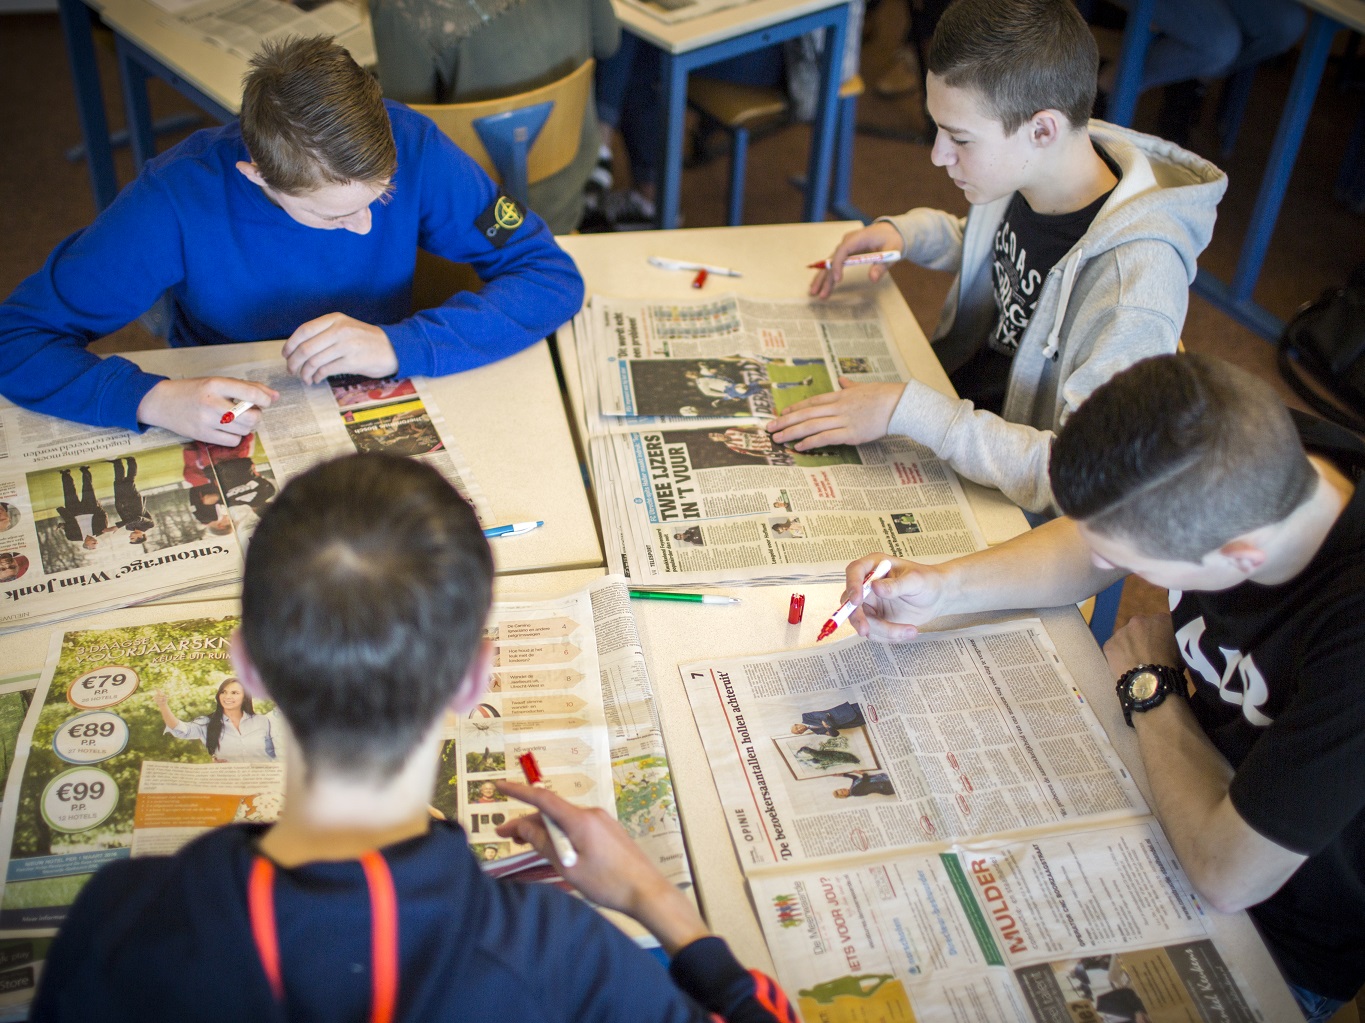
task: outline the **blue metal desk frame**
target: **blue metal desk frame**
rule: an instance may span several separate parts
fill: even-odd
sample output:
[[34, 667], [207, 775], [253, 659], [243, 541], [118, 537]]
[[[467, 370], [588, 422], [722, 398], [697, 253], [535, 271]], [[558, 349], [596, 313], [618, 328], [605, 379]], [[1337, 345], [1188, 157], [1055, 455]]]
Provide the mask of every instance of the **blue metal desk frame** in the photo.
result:
[[[782, 23], [737, 34], [731, 38], [676, 54], [660, 47], [660, 107], [665, 126], [656, 224], [661, 230], [677, 227], [683, 155], [683, 142], [688, 74], [695, 69], [778, 43], [820, 28], [828, 29], [821, 57], [821, 85], [816, 112], [807, 172], [803, 219], [807, 221], [824, 221], [828, 205], [832, 158], [835, 146], [836, 117], [849, 5], [845, 2]], [[641, 35], [642, 44], [657, 45]]]

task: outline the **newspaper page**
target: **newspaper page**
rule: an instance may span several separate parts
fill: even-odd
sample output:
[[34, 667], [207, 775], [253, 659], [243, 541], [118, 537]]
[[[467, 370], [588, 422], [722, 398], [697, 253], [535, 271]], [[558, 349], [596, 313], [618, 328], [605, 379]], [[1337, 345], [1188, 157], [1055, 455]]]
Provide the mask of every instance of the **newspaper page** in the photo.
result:
[[[228, 659], [228, 636], [238, 620], [226, 616], [188, 620], [150, 619], [143, 625], [70, 632], [56, 637], [21, 731], [0, 814], [0, 848], [9, 854], [0, 909], [0, 936], [27, 937], [54, 933], [82, 885], [103, 864], [144, 851], [167, 852], [212, 825], [236, 819], [242, 796], [249, 794], [238, 783], [245, 768], [277, 778], [288, 734], [270, 701], [242, 701], [241, 742], [208, 751], [207, 721], [220, 704], [220, 693], [236, 685]], [[141, 833], [149, 825], [170, 829], [150, 849]], [[192, 776], [204, 796], [199, 806], [184, 780]], [[149, 803], [143, 793], [156, 792]]]
[[[0, 406], [0, 633], [229, 581], [241, 575], [241, 548], [228, 508], [235, 503], [245, 508], [275, 491], [263, 450], [250, 435], [232, 452], [189, 441], [157, 428], [139, 434], [116, 428], [93, 428], [6, 405]], [[216, 463], [242, 488], [235, 499], [223, 498]]]
[[749, 2], [749, 0], [621, 0], [631, 7], [647, 13], [662, 22], [671, 24], [699, 17]]
[[1042, 837], [1027, 841], [959, 845], [827, 868], [768, 873], [751, 880], [754, 899], [781, 981], [808, 1023], [839, 1023], [916, 1020], [920, 1023], [1093, 1023], [1122, 1020], [1251, 1022], [1259, 1019], [1210, 937], [1208, 919], [1156, 823], [1150, 821]]
[[873, 550], [923, 561], [943, 560], [986, 546], [956, 475], [928, 449], [896, 435], [862, 447], [833, 447], [803, 454], [775, 444], [760, 425], [732, 425], [722, 429], [638, 431], [610, 436], [624, 507], [633, 510], [626, 523], [627, 552], [633, 579], [674, 583], [727, 581], [756, 583], [774, 575], [841, 576], [847, 563]]
[[[196, 36], [245, 60], [250, 58], [264, 42], [295, 36], [343, 36], [361, 26], [361, 16], [356, 6], [344, 1], [287, 3], [282, 0], [216, 0], [184, 6], [169, 0], [172, 15], [162, 19], [166, 25]], [[168, 0], [162, 0], [161, 6], [166, 7]]]
[[1130, 819], [1147, 812], [1141, 796], [1076, 687], [1040, 619], [926, 634], [909, 644], [881, 644], [857, 638], [832, 645], [679, 667], [700, 732], [708, 741], [716, 784], [745, 872], [777, 864], [816, 861], [1090, 819]]
[[600, 381], [599, 406], [604, 416], [662, 416], [686, 419], [771, 418], [796, 401], [835, 389], [840, 375], [860, 382], [905, 380], [906, 373], [875, 303], [864, 298], [826, 302], [770, 300], [721, 294], [688, 302], [651, 302], [594, 296], [589, 305], [594, 374]]

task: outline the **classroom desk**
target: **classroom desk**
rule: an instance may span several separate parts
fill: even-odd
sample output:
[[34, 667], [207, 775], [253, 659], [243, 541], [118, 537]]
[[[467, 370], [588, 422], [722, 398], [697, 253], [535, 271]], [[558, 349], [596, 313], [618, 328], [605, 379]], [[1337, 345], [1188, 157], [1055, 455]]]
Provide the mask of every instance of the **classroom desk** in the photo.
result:
[[[597, 293], [618, 297], [696, 298], [691, 274], [654, 268], [645, 261], [651, 255], [722, 265], [742, 271], [743, 278], [710, 277], [707, 289], [790, 299], [804, 297], [812, 272], [804, 267], [831, 252], [843, 235], [864, 225], [857, 221], [674, 230], [667, 233], [637, 232], [566, 236], [557, 240], [575, 260], [585, 280], [588, 296]], [[911, 375], [946, 394], [954, 393], [943, 369], [895, 283], [887, 276], [877, 285], [868, 285], [866, 269], [850, 269], [842, 289], [870, 288]], [[1019, 510], [997, 491], [963, 480], [962, 485], [988, 543], [998, 543], [1028, 528]], [[572, 325], [565, 325], [556, 336], [568, 383], [571, 411], [578, 430], [587, 430]]]
[[1273, 341], [1279, 338], [1285, 323], [1254, 301], [1253, 292], [1267, 254], [1279, 214], [1335, 36], [1342, 30], [1365, 32], [1365, 3], [1360, 0], [1297, 0], [1312, 14], [1256, 199], [1231, 283], [1225, 283], [1201, 267], [1192, 289], [1246, 327]]
[[688, 74], [693, 70], [822, 28], [828, 29], [821, 57], [821, 81], [809, 157], [803, 219], [823, 222], [827, 206], [848, 9], [847, 0], [749, 0], [707, 15], [670, 25], [627, 3], [613, 4], [624, 29], [661, 52], [660, 107], [664, 136], [657, 208], [657, 226], [665, 230], [677, 226]]
[[[429, 379], [429, 387], [476, 481], [487, 498], [496, 524], [543, 519], [546, 525], [525, 535], [491, 540], [499, 575], [603, 566], [604, 561], [547, 346], [541, 342], [515, 355], [469, 372]], [[277, 357], [281, 342], [267, 342], [134, 352], [127, 356], [149, 371], [185, 374], [187, 353], [193, 353], [193, 373], [212, 374], [216, 367]]]

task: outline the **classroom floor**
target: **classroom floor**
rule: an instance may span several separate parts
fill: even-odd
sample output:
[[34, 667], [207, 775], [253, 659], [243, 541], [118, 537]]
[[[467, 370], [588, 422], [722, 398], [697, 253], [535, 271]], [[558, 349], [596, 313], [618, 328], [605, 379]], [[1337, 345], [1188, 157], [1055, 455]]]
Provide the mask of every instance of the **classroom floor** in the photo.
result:
[[[0, 207], [0, 296], [8, 293], [41, 264], [57, 241], [89, 222], [94, 213], [84, 164], [70, 160], [65, 152], [80, 140], [72, 90], [56, 14], [0, 15], [0, 193], [7, 198]], [[1360, 93], [1340, 90], [1335, 62], [1324, 81], [1256, 296], [1266, 308], [1284, 318], [1325, 288], [1342, 283], [1352, 267], [1365, 258], [1365, 219], [1333, 203], [1331, 186], [1361, 101]], [[965, 201], [943, 172], [931, 166], [927, 145], [884, 136], [910, 133], [924, 128], [918, 96], [889, 100], [874, 95], [869, 87], [890, 64], [903, 32], [905, 4], [887, 0], [871, 15], [861, 65], [870, 90], [859, 103], [859, 121], [879, 131], [857, 135], [852, 192], [853, 202], [870, 216], [925, 205], [966, 212]], [[1293, 68], [1292, 60], [1281, 60], [1259, 72], [1238, 149], [1226, 160], [1218, 160], [1211, 129], [1213, 101], [1196, 136], [1195, 147], [1225, 167], [1231, 180], [1213, 240], [1200, 262], [1223, 278], [1229, 278]], [[786, 178], [804, 171], [809, 130], [792, 124], [760, 137], [751, 150], [745, 213], [748, 223], [783, 223], [800, 219], [801, 197]], [[1192, 300], [1183, 336], [1188, 349], [1220, 355], [1271, 379], [1289, 397], [1275, 371], [1273, 347], [1196, 297]], [[722, 225], [728, 165], [723, 156], [684, 172], [682, 203], [683, 222], [690, 227]], [[949, 283], [948, 276], [900, 264], [892, 273], [922, 325], [932, 325]], [[1126, 589], [1119, 621], [1136, 612], [1165, 610], [1165, 593], [1132, 581]], [[123, 123], [111, 44], [100, 58], [112, 129]], [[135, 325], [98, 343], [95, 350], [105, 352], [156, 346], [157, 342]], [[153, 105], [158, 116], [194, 109], [162, 83], [152, 82]], [[1157, 108], [1151, 95], [1139, 107], [1137, 127], [1151, 128]], [[117, 158], [121, 182], [132, 179], [132, 160], [125, 148]], [[1101, 49], [1115, 54], [1117, 38], [1101, 32]]]

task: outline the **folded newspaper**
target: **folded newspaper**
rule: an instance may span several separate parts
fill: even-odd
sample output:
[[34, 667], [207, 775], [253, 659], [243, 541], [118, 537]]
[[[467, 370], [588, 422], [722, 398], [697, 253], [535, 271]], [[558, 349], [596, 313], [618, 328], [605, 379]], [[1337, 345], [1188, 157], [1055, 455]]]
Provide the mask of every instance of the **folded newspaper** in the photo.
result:
[[1104, 1020], [1223, 1020], [1247, 1023], [1259, 1019], [1213, 940], [1211, 923], [1153, 817], [1064, 666], [1041, 621], [1034, 619], [926, 635], [909, 644], [886, 645], [855, 639], [826, 647], [684, 665], [680, 669], [711, 764], [730, 832], [781, 981], [808, 1023], [1010, 1023], [1077, 1023]]
[[232, 448], [189, 441], [164, 430], [95, 429], [0, 403], [0, 633], [240, 580], [245, 546], [261, 512], [287, 480], [321, 461], [354, 451], [382, 451], [417, 458], [433, 466], [470, 501], [486, 523], [487, 505], [422, 378], [336, 378], [330, 386], [305, 386], [277, 361], [227, 367], [222, 374], [265, 383], [280, 392], [280, 400], [263, 412], [260, 429]]
[[[217, 706], [218, 691], [234, 681], [226, 646], [237, 619], [226, 601], [222, 613], [185, 621], [167, 609], [148, 609], [142, 624], [68, 632], [56, 637], [17, 736], [0, 822], [5, 884], [0, 906], [0, 938], [31, 938], [54, 934], [84, 882], [106, 861], [171, 853], [206, 829], [235, 821], [271, 821], [284, 811], [286, 725], [270, 701], [244, 701], [249, 727], [239, 724], [240, 737], [208, 750], [206, 725]], [[447, 717], [432, 809], [464, 826], [474, 853], [482, 862], [510, 858], [527, 850], [496, 835], [497, 825], [533, 810], [500, 794], [494, 782], [519, 776], [517, 756], [534, 751], [549, 787], [578, 805], [602, 807], [615, 815], [674, 884], [690, 889], [691, 878], [657, 714], [624, 581], [610, 577], [556, 600], [495, 604], [485, 634], [495, 647], [490, 689], [468, 715]]]
[[655, 303], [596, 296], [573, 324], [579, 353], [590, 463], [612, 569], [650, 585], [749, 584], [841, 578], [846, 563], [873, 550], [932, 562], [972, 551], [986, 545], [955, 473], [929, 450], [903, 437], [889, 436], [874, 443], [801, 452], [774, 441], [763, 425], [796, 401], [839, 388], [841, 379], [859, 383], [907, 380], [908, 373], [874, 302], [854, 297], [823, 302], [770, 300], [718, 295], [686, 302]]

